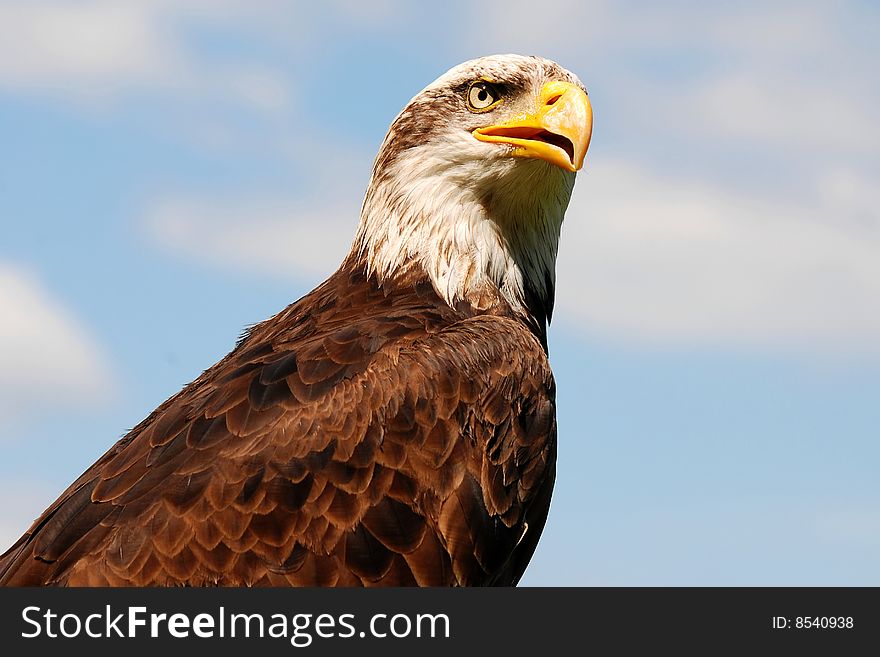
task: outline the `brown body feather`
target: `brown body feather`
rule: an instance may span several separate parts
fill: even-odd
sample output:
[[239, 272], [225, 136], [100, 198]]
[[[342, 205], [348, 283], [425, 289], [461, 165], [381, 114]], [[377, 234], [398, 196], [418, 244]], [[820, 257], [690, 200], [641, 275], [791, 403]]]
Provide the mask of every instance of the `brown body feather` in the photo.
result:
[[351, 263], [310, 294], [252, 330], [233, 352], [156, 410], [89, 468], [0, 560], [0, 583], [7, 585], [292, 585], [299, 586], [512, 585], [522, 576], [546, 519], [555, 471], [555, 392], [541, 332], [514, 315], [502, 300], [478, 312], [462, 301], [454, 309], [443, 302], [425, 278], [380, 285]]

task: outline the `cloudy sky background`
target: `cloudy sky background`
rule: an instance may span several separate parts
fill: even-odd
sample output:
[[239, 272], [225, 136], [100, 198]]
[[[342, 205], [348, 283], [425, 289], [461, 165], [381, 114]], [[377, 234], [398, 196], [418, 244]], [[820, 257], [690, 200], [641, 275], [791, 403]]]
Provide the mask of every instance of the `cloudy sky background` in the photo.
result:
[[523, 583], [539, 585], [880, 585], [880, 219], [879, 10], [871, 3], [510, 2], [449, 3], [442, 9], [400, 2], [303, 4], [269, 1], [0, 0], [0, 500], [0, 548], [12, 543], [45, 506], [124, 432], [230, 349], [240, 331], [306, 293], [336, 267], [352, 237], [372, 158], [390, 121], [411, 96], [452, 65], [485, 53], [516, 52], [549, 56], [577, 73], [589, 88], [595, 116], [593, 143], [566, 218], [558, 265], [558, 302], [549, 345], [559, 387], [560, 465], [550, 522]]

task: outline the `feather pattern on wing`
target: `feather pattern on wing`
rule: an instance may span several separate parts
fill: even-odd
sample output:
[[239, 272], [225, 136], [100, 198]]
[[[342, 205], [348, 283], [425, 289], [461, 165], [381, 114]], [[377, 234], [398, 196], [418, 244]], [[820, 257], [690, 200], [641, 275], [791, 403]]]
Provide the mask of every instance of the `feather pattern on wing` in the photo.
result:
[[444, 305], [426, 281], [391, 293], [360, 273], [342, 270], [314, 292], [254, 329], [227, 358], [210, 369], [124, 437], [55, 502], [3, 559], [0, 582], [10, 585], [462, 585], [515, 583], [529, 558], [516, 558], [526, 523], [542, 523], [547, 508], [534, 509], [533, 501], [552, 487], [555, 432], [552, 377], [537, 337], [512, 316], [476, 314], [463, 303], [454, 309]]

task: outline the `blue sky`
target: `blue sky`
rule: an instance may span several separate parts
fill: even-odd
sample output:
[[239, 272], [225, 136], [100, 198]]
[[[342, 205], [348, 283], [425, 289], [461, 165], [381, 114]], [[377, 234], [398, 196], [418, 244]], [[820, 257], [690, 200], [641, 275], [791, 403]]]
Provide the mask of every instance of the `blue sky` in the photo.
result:
[[334, 270], [350, 242], [372, 159], [390, 121], [411, 96], [451, 66], [484, 53], [511, 52], [547, 55], [578, 74], [590, 91], [595, 116], [593, 141], [566, 219], [558, 264], [558, 302], [549, 344], [559, 391], [559, 477], [548, 527], [523, 583], [533, 585], [880, 585], [880, 249], [877, 185], [880, 157], [878, 9], [868, 3], [644, 3], [483, 1], [430, 7], [400, 2], [303, 4], [233, 0], [40, 2], [0, 1], [0, 241], [0, 495], [9, 502], [0, 513], [0, 543], [10, 544], [58, 493], [125, 431], [230, 349], [241, 330], [301, 296]]

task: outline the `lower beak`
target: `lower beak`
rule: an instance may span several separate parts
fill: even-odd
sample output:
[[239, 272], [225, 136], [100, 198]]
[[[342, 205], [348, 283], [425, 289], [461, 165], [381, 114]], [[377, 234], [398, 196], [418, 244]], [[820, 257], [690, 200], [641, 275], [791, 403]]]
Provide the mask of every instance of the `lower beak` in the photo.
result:
[[592, 125], [592, 109], [586, 93], [579, 87], [571, 83], [556, 81], [546, 83], [539, 94], [535, 113], [517, 117], [508, 122], [476, 129], [472, 133], [475, 138], [481, 141], [507, 144], [513, 147], [512, 156], [528, 157], [541, 159], [569, 171], [576, 172], [582, 167], [591, 137]]

